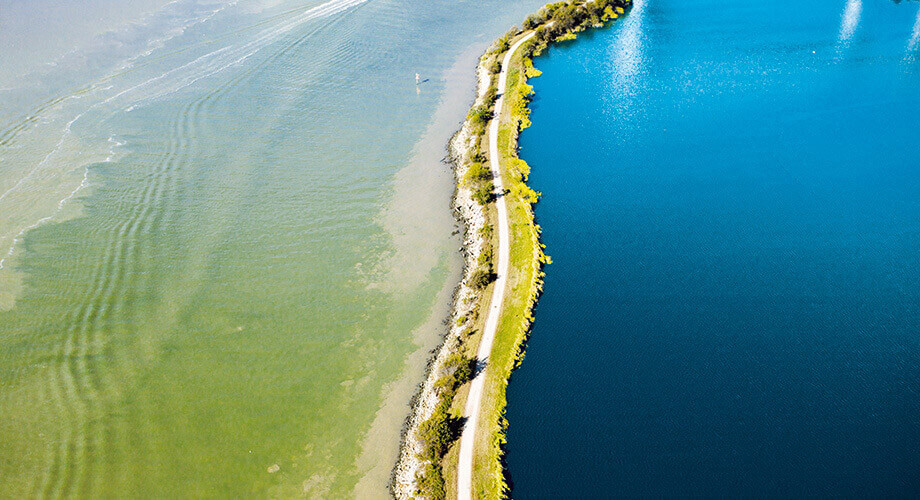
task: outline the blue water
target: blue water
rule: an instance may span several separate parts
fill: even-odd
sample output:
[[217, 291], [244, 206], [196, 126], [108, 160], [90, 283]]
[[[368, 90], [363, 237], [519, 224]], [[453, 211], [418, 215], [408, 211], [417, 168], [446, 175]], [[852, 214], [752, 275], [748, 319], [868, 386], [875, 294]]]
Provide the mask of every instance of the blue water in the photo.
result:
[[767, 2], [644, 0], [618, 25], [554, 49], [534, 62], [545, 74], [534, 80], [533, 126], [521, 135], [522, 157], [533, 166], [532, 186], [544, 195], [535, 210], [552, 263], [523, 365], [509, 384], [509, 439], [507, 459], [514, 497], [806, 496], [914, 496], [920, 493], [920, 126], [920, 4], [913, 2], [872, 1]]

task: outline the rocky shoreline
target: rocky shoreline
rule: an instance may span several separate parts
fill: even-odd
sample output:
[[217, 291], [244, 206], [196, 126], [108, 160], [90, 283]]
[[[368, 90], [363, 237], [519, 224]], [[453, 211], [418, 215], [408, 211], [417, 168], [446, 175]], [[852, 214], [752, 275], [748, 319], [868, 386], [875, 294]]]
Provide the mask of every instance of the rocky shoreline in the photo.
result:
[[[449, 331], [429, 363], [426, 378], [413, 401], [411, 413], [404, 428], [399, 459], [393, 472], [390, 489], [394, 497], [401, 500], [415, 497], [417, 474], [425, 462], [419, 458], [423, 447], [415, 435], [421, 423], [432, 415], [439, 399], [434, 386], [443, 363], [459, 346], [465, 326], [457, 324], [457, 319], [467, 315], [474, 309], [479, 292], [469, 285], [471, 276], [475, 270], [484, 242], [481, 230], [485, 223], [484, 208], [473, 199], [473, 191], [461, 181], [471, 163], [468, 153], [475, 138], [470, 120], [466, 119], [461, 128], [453, 137], [448, 146], [448, 157], [453, 167], [456, 183], [456, 189], [452, 203], [455, 216], [463, 228], [463, 242], [464, 266], [463, 277], [454, 294], [452, 310], [448, 321]], [[477, 63], [477, 91], [474, 107], [483, 104], [491, 81], [491, 75], [486, 65], [488, 51]]]

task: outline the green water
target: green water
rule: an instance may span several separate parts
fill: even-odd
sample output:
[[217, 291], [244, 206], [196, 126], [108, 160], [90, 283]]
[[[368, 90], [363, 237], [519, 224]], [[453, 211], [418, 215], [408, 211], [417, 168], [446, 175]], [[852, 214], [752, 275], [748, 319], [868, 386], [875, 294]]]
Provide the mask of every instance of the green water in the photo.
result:
[[[472, 101], [474, 60], [488, 42], [542, 2], [365, 1], [220, 3], [181, 1], [163, 6], [150, 1], [131, 23], [90, 37], [78, 29], [80, 44], [48, 64], [56, 45], [13, 56], [21, 73], [3, 80], [0, 99], [0, 385], [0, 497], [381, 497], [396, 457], [400, 429], [429, 351], [437, 344], [461, 264], [451, 210], [452, 174], [442, 161], [445, 144]], [[89, 2], [72, 25], [90, 25], [112, 2]], [[6, 23], [37, 23], [47, 12], [37, 7]], [[20, 46], [0, 39], [4, 56]], [[416, 87], [416, 71], [427, 81]]]

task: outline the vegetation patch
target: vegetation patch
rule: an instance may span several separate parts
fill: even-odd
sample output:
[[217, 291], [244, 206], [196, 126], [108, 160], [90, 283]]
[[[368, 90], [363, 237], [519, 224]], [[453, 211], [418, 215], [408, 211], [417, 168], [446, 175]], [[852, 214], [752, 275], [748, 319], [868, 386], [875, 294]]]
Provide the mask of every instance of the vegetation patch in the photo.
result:
[[438, 403], [432, 415], [420, 425], [417, 431], [417, 437], [423, 446], [420, 458], [426, 462], [416, 475], [417, 494], [425, 498], [433, 499], [444, 499], [446, 494], [441, 460], [453, 442], [459, 437], [462, 427], [462, 421], [459, 415], [454, 414], [451, 410], [454, 397], [459, 387], [471, 380], [474, 369], [475, 360], [460, 353], [454, 353], [441, 365], [440, 376], [434, 386], [438, 396]]

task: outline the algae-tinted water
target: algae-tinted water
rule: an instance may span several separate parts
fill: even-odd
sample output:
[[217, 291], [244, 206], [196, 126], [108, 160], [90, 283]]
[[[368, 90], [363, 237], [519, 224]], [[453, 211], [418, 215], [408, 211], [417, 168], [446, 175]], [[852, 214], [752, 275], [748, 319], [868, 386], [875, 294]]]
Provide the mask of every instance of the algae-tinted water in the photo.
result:
[[543, 194], [535, 213], [552, 259], [524, 363], [509, 385], [508, 463], [515, 498], [579, 497], [914, 496], [920, 491], [920, 205], [920, 4], [904, 1], [769, 2], [641, 0], [630, 15], [611, 28], [554, 49], [534, 62], [545, 74], [534, 80], [533, 126], [522, 133], [522, 157], [532, 165], [532, 186]]
[[[487, 2], [358, 0], [160, 1], [0, 2], [0, 443], [0, 497], [177, 498], [181, 497], [383, 497], [414, 385], [421, 380], [428, 351], [435, 345], [460, 268], [459, 243], [449, 205], [454, 180], [441, 159], [473, 96], [475, 60], [487, 44], [541, 1]], [[426, 80], [416, 87], [416, 71]]]

